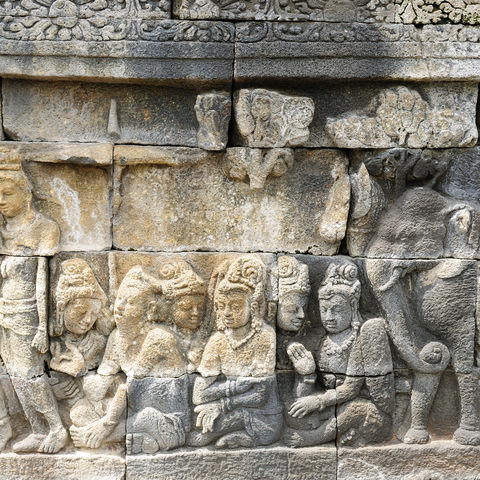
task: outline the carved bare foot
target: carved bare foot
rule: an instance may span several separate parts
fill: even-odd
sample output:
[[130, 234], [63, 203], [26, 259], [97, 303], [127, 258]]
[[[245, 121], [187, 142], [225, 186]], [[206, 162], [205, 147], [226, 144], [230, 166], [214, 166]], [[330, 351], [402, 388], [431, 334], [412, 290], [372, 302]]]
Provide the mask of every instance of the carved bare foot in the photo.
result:
[[403, 439], [403, 443], [412, 444], [424, 444], [428, 442], [431, 437], [426, 429], [422, 429], [410, 428], [405, 435]]
[[455, 431], [453, 436], [456, 441], [460, 444], [465, 445], [470, 445], [475, 446], [480, 445], [480, 432], [477, 430], [470, 430], [460, 427]]
[[103, 419], [101, 419], [92, 423], [92, 424], [80, 427], [72, 426], [70, 428], [70, 434], [74, 445], [78, 448], [89, 448], [94, 449], [99, 448], [105, 439], [110, 434], [111, 429], [105, 427]]
[[62, 427], [56, 430], [51, 430], [47, 437], [43, 440], [42, 444], [38, 450], [41, 453], [46, 453], [51, 454], [56, 453], [62, 449], [66, 445], [68, 437], [68, 434], [65, 428]]
[[30, 434], [29, 436], [13, 445], [13, 451], [17, 453], [27, 453], [38, 452], [42, 444], [46, 437], [45, 435], [35, 434]]
[[3, 451], [6, 445], [12, 436], [13, 434], [11, 426], [8, 418], [6, 418], [0, 421], [0, 452]]
[[304, 438], [296, 431], [292, 429], [287, 428], [285, 431], [283, 439], [284, 443], [289, 446], [293, 448], [296, 448], [305, 446]]
[[207, 433], [207, 434], [197, 431], [192, 431], [189, 435], [187, 440], [187, 444], [188, 446], [197, 447], [202, 447], [207, 445], [213, 441], [213, 437], [212, 434]]
[[349, 446], [353, 445], [356, 433], [356, 430], [353, 428], [351, 428], [343, 435], [340, 441], [341, 445], [345, 446]]
[[134, 433], [126, 435], [126, 448], [127, 454], [139, 454], [141, 453], [152, 454], [156, 453], [159, 449], [158, 443], [149, 435], [145, 433]]
[[216, 443], [216, 448], [231, 448], [250, 447], [254, 446], [254, 442], [252, 438], [245, 432], [232, 432], [234, 433], [227, 434], [220, 438]]

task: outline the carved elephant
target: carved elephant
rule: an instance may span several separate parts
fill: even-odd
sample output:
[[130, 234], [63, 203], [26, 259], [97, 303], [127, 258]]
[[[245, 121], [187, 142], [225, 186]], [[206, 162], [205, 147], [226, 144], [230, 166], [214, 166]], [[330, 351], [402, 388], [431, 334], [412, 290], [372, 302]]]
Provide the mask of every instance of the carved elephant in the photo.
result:
[[476, 269], [473, 262], [452, 260], [433, 261], [389, 260], [366, 260], [366, 271], [375, 296], [379, 303], [385, 317], [390, 338], [400, 357], [414, 373], [411, 401], [411, 425], [402, 440], [406, 443], [425, 443], [430, 439], [427, 427], [428, 415], [443, 372], [450, 363], [458, 380], [461, 408], [459, 426], [454, 434], [455, 440], [461, 444], [480, 445], [480, 425], [477, 399], [479, 379], [474, 365], [475, 327]]

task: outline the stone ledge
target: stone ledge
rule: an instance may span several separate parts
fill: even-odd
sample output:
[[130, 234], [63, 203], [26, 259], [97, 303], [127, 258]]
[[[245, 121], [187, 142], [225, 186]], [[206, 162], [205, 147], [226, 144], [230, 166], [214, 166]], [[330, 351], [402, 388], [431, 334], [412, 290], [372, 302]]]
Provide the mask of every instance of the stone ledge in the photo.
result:
[[338, 452], [338, 480], [366, 480], [387, 478], [391, 480], [478, 480], [480, 476], [480, 447], [473, 447], [463, 446], [451, 441], [435, 441], [425, 445], [418, 445], [396, 444], [387, 446], [367, 447], [358, 449], [340, 448]]
[[0, 454], [0, 475], [3, 480], [32, 480], [37, 479], [60, 480], [123, 480], [125, 476], [125, 459], [119, 456], [110, 454], [92, 454], [85, 452], [76, 452], [78, 453], [53, 455], [33, 454], [20, 455], [11, 453]]
[[336, 449], [333, 445], [313, 448], [293, 450], [283, 447], [264, 448], [244, 450], [226, 451], [210, 449], [201, 449], [189, 451], [178, 451], [156, 455], [127, 456], [127, 469], [126, 480], [194, 480], [198, 479], [219, 480], [265, 480], [269, 479], [282, 480], [334, 480], [336, 476]]

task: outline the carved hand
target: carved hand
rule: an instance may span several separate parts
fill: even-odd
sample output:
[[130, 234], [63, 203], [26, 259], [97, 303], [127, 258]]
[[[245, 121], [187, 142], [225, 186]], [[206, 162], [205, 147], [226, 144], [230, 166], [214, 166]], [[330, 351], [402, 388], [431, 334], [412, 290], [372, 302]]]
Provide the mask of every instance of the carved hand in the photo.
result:
[[238, 395], [247, 391], [253, 386], [256, 384], [258, 384], [261, 379], [257, 378], [247, 377], [238, 377], [235, 381], [235, 390]]
[[322, 404], [321, 397], [317, 395], [311, 395], [304, 397], [300, 398], [292, 404], [288, 412], [289, 415], [295, 418], [302, 418], [311, 413], [318, 410], [322, 410]]
[[296, 372], [300, 375], [309, 375], [315, 372], [316, 366], [313, 354], [306, 349], [305, 346], [299, 343], [291, 343], [287, 348], [287, 353], [289, 357], [292, 362]]
[[198, 415], [197, 417], [196, 426], [202, 428], [202, 432], [205, 433], [212, 432], [215, 420], [218, 418], [222, 411], [221, 403], [217, 402], [213, 402], [211, 403], [197, 406], [194, 410]]
[[31, 345], [32, 347], [37, 349], [40, 353], [46, 353], [48, 350], [48, 338], [46, 332], [41, 330], [37, 330], [37, 332], [33, 340]]
[[59, 400], [70, 399], [75, 397], [79, 392], [78, 386], [73, 378], [66, 381], [52, 386], [55, 396]]

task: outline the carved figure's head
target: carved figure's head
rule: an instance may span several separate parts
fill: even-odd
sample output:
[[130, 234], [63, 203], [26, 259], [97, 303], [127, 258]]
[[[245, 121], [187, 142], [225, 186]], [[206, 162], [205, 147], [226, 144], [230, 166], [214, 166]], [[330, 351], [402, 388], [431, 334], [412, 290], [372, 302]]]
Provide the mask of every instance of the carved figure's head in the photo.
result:
[[32, 200], [32, 187], [29, 181], [25, 175], [21, 170], [15, 170], [0, 170], [0, 213], [7, 218], [12, 218], [30, 209]]
[[307, 265], [301, 263], [293, 257], [289, 256], [281, 256], [278, 260], [279, 289], [278, 294], [278, 307], [277, 324], [280, 329], [287, 331], [297, 331], [302, 327], [305, 317], [305, 308], [307, 304], [310, 291], [309, 274]]
[[272, 100], [265, 91], [261, 90], [257, 90], [253, 96], [251, 103], [251, 115], [258, 121], [267, 121], [272, 114]]
[[221, 266], [214, 294], [214, 301], [218, 330], [237, 329], [250, 324], [250, 328], [256, 331], [261, 329], [266, 308], [265, 290], [266, 270], [264, 263], [256, 257], [244, 256], [231, 263], [225, 263]]
[[102, 314], [107, 314], [103, 310], [108, 310], [108, 300], [106, 295], [97, 281], [91, 268], [85, 260], [78, 258], [72, 258], [61, 263], [61, 272], [56, 290], [56, 318], [55, 335], [61, 335], [65, 329], [76, 335], [83, 335], [89, 331]]
[[162, 283], [162, 290], [168, 312], [163, 313], [169, 316], [177, 327], [190, 330], [195, 330], [200, 326], [203, 316], [205, 302], [206, 286], [202, 278], [196, 274], [188, 263], [180, 259], [175, 259], [161, 264], [158, 270], [159, 277]]
[[141, 323], [146, 320], [150, 322], [156, 321], [158, 306], [158, 296], [162, 291], [162, 287], [161, 282], [152, 276], [144, 272], [140, 266], [135, 266], [129, 270], [123, 279], [118, 290], [114, 306], [114, 320], [118, 326], [126, 327], [128, 326], [132, 327]]
[[358, 276], [358, 269], [354, 264], [350, 263], [344, 264], [331, 264], [328, 268], [323, 282], [318, 291], [319, 307], [322, 324], [328, 333], [339, 333], [349, 328], [359, 329], [360, 323], [360, 315], [358, 309], [361, 291], [361, 286]]

